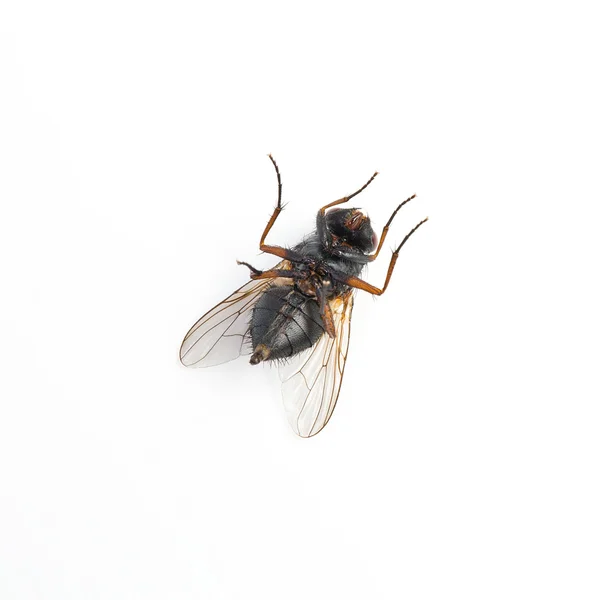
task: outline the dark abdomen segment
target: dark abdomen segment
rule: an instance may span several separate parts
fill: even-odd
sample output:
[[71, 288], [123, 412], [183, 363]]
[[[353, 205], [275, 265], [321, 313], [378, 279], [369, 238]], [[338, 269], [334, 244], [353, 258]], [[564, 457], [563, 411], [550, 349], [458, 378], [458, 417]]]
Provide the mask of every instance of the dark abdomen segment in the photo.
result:
[[254, 307], [251, 320], [250, 331], [254, 353], [250, 360], [253, 365], [265, 360], [274, 360], [288, 358], [314, 345], [325, 331], [316, 300], [300, 293], [292, 286], [273, 286], [264, 293]]

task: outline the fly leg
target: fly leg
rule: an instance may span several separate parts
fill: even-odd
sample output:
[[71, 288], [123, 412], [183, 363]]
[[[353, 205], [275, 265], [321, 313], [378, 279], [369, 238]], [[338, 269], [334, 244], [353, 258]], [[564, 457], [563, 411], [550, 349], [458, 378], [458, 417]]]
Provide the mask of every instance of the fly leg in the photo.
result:
[[333, 316], [329, 302], [327, 300], [327, 292], [331, 286], [330, 282], [324, 281], [322, 286], [316, 286], [316, 293], [317, 299], [320, 309], [320, 314], [327, 333], [331, 338], [335, 338], [335, 325], [333, 320]]
[[250, 277], [253, 280], [265, 279], [281, 277], [296, 279], [302, 279], [306, 278], [308, 274], [306, 271], [302, 271], [282, 269], [271, 269], [266, 271], [262, 271], [243, 261], [237, 261], [238, 265], [242, 265], [248, 267], [251, 273]]
[[317, 232], [322, 244], [326, 247], [331, 247], [332, 236], [325, 225], [325, 212], [327, 209], [337, 205], [345, 203], [363, 191], [374, 179], [379, 172], [375, 172], [365, 185], [362, 186], [359, 190], [348, 196], [341, 198], [322, 207], [317, 214]]
[[392, 214], [388, 221], [384, 227], [382, 232], [378, 246], [374, 254], [373, 254], [368, 257], [369, 261], [372, 261], [376, 259], [382, 247], [387, 235], [388, 231], [393, 220], [400, 209], [404, 205], [416, 197], [416, 194], [414, 194], [399, 205]]
[[416, 225], [406, 236], [402, 242], [394, 252], [393, 252], [384, 285], [382, 288], [374, 286], [357, 277], [351, 276], [347, 276], [341, 273], [331, 271], [331, 276], [338, 281], [355, 288], [363, 290], [375, 295], [380, 296], [385, 292], [390, 280], [398, 257], [399, 252], [402, 247], [414, 232], [424, 223], [429, 219], [426, 218]]
[[264, 244], [266, 237], [283, 209], [281, 201], [282, 195], [282, 186], [280, 173], [277, 164], [270, 153], [269, 157], [275, 168], [278, 182], [278, 198], [277, 205], [267, 224], [260, 240], [259, 246], [261, 251], [267, 253], [272, 254], [284, 259], [293, 260], [298, 260], [299, 255], [283, 247]]
[[326, 205], [320, 209], [319, 214], [324, 214], [325, 210], [334, 206], [347, 202], [354, 197], [363, 191], [374, 179], [378, 174], [376, 171], [367, 182], [367, 183], [363, 185], [360, 189], [348, 196], [341, 198]]

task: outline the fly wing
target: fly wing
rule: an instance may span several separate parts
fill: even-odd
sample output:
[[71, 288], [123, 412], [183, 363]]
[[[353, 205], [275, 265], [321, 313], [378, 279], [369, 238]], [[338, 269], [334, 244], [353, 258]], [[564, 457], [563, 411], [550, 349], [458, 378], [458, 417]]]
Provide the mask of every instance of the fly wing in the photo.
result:
[[311, 437], [323, 429], [331, 417], [339, 395], [346, 362], [349, 342], [351, 316], [353, 307], [354, 293], [351, 289], [343, 296], [330, 301], [335, 329], [335, 338], [324, 333], [315, 345], [302, 353], [290, 363], [282, 365], [280, 369], [284, 405], [288, 419], [294, 431], [302, 437]]
[[[224, 363], [233, 360], [241, 355], [250, 354], [252, 350], [249, 332], [250, 321], [253, 308], [259, 298], [273, 283], [274, 279], [252, 280], [240, 288], [200, 318], [185, 336], [180, 349], [180, 360], [186, 367], [208, 367]], [[274, 268], [279, 269], [289, 269], [288, 261], [283, 261]]]

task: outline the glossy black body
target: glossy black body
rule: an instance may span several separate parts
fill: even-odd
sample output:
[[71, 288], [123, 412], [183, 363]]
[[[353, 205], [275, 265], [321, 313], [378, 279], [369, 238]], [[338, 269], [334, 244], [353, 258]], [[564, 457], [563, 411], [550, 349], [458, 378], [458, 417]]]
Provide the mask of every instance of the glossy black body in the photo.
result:
[[293, 285], [273, 286], [265, 292], [258, 301], [253, 311], [250, 328], [253, 350], [260, 344], [270, 349], [269, 356], [264, 360], [276, 360], [288, 358], [310, 347], [316, 343], [324, 332], [324, 327], [316, 300], [307, 296], [298, 290]]
[[[336, 274], [343, 276], [359, 276], [369, 259], [368, 255], [375, 248], [377, 240], [368, 218], [358, 209], [331, 209], [326, 215], [317, 215], [317, 230], [291, 249], [290, 253], [293, 257], [290, 261], [292, 271], [303, 273], [305, 277], [276, 280], [257, 302], [251, 317], [250, 332], [254, 354], [251, 360], [253, 364], [266, 360], [286, 359], [312, 346], [327, 332], [322, 316], [323, 304], [349, 291], [350, 287], [336, 278]], [[256, 350], [260, 347], [266, 349], [258, 358]]]

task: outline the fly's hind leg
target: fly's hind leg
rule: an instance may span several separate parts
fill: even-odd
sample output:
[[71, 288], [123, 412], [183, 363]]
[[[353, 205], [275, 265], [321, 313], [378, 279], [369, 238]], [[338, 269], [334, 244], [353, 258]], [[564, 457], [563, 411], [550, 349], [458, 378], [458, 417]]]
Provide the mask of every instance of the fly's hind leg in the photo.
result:
[[284, 259], [293, 260], [298, 260], [298, 256], [294, 253], [287, 249], [279, 246], [272, 246], [264, 243], [267, 236], [281, 212], [283, 208], [281, 201], [282, 197], [282, 186], [280, 173], [276, 162], [270, 153], [269, 156], [270, 159], [275, 168], [278, 182], [278, 198], [277, 205], [266, 226], [261, 237], [259, 245], [261, 251], [267, 253], [272, 254]]
[[394, 252], [393, 252], [384, 285], [382, 288], [374, 286], [357, 277], [351, 276], [346, 276], [337, 272], [332, 273], [332, 277], [341, 282], [352, 287], [366, 291], [374, 295], [381, 295], [385, 292], [390, 280], [401, 248], [417, 229], [428, 220], [428, 217], [419, 223], [407, 234], [402, 242]]
[[335, 325], [333, 320], [333, 316], [330, 304], [327, 300], [327, 294], [331, 285], [330, 282], [324, 282], [322, 286], [317, 286], [315, 291], [320, 310], [320, 315], [325, 328], [326, 333], [332, 338], [335, 338]]
[[278, 198], [277, 205], [264, 231], [260, 240], [260, 245], [262, 251], [263, 249], [265, 239], [283, 208], [281, 203], [282, 193], [282, 186], [280, 173], [277, 165], [274, 159], [270, 153], [269, 155], [268, 155], [270, 159], [275, 168], [278, 182]]

